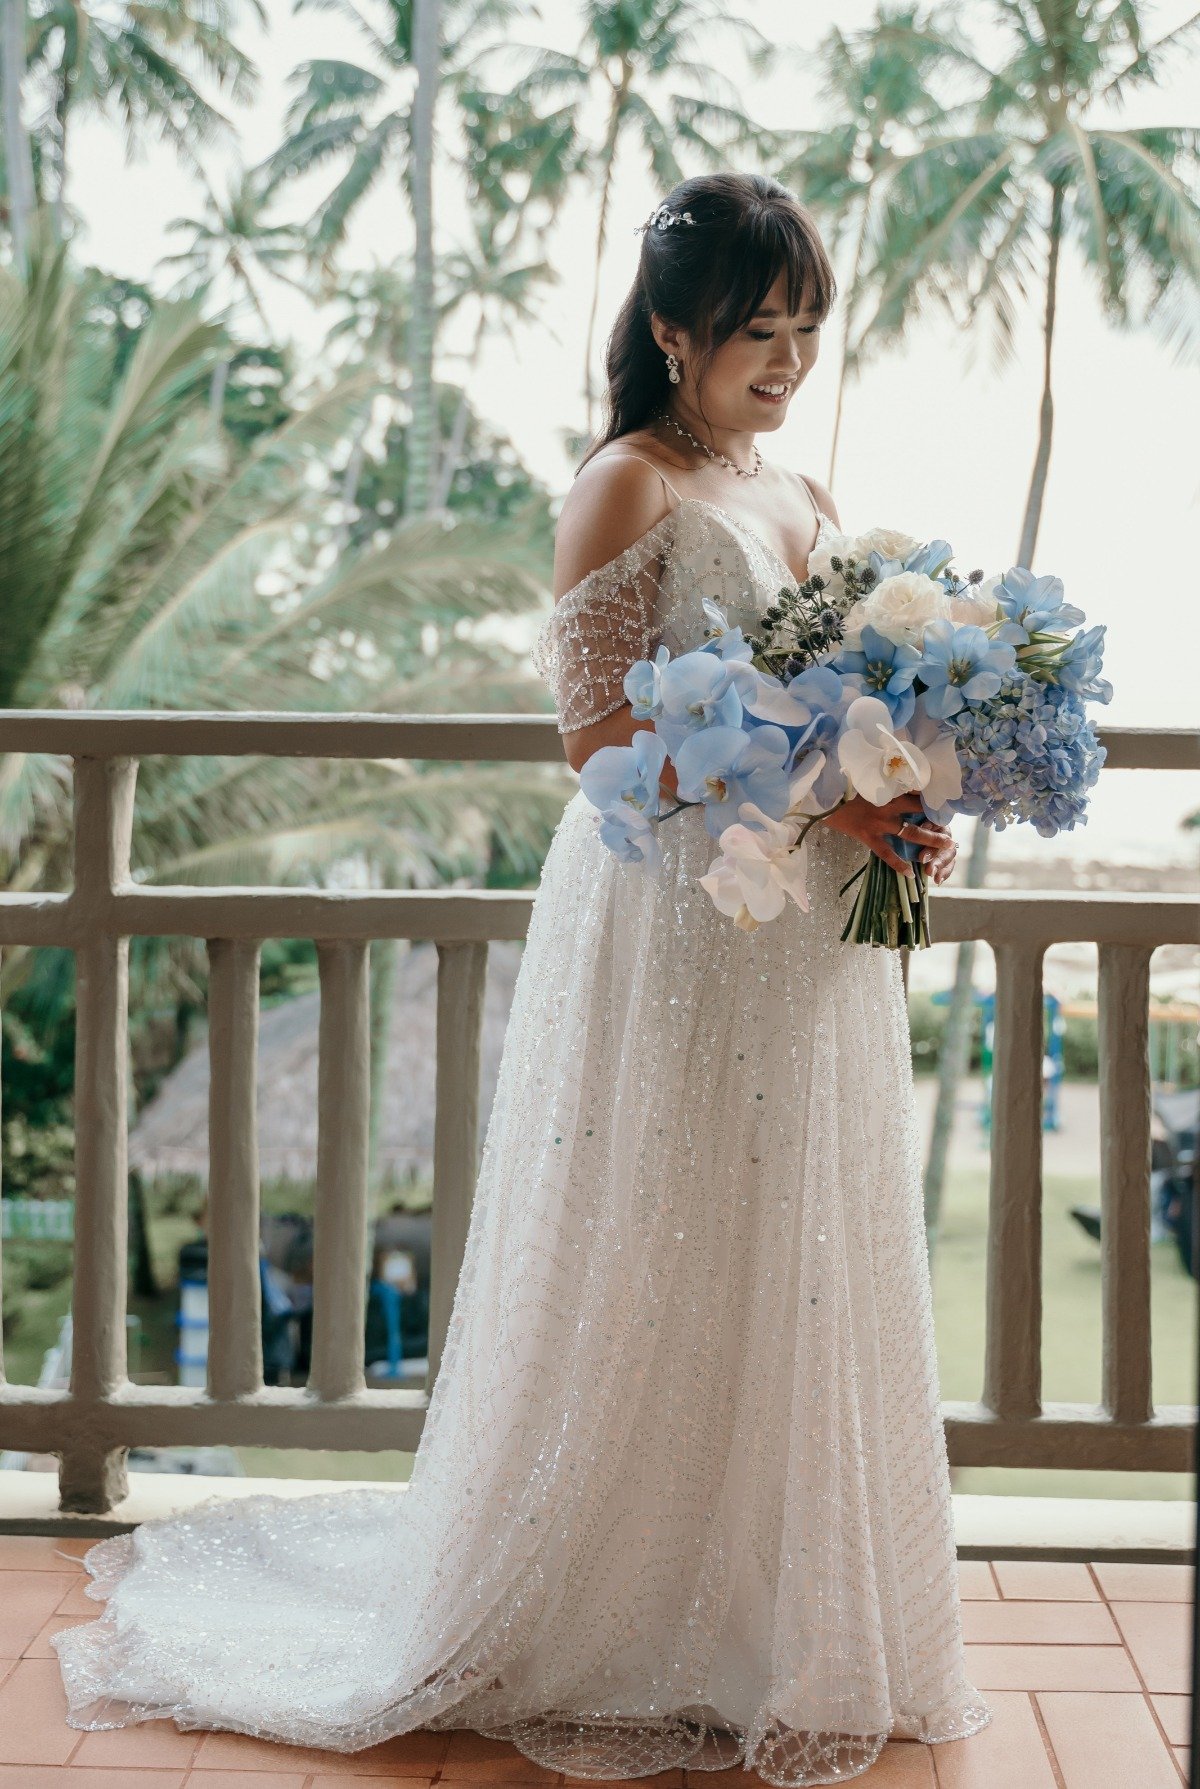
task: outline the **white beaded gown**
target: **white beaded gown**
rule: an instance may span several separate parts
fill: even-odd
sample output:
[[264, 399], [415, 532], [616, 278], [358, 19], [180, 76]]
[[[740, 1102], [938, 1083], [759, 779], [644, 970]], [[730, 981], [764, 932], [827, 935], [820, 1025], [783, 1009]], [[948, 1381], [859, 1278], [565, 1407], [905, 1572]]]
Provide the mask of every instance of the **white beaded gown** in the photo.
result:
[[[446, 1347], [409, 1486], [208, 1503], [100, 1542], [84, 1556], [102, 1615], [54, 1635], [73, 1727], [108, 1728], [156, 1717], [351, 1753], [413, 1728], [466, 1728], [505, 1739], [550, 1770], [607, 1779], [740, 1765], [784, 1789], [843, 1781], [868, 1771], [890, 1735], [936, 1744], [987, 1726], [992, 1711], [965, 1675], [946, 1448], [939, 1401], [908, 1031], [898, 954], [840, 942], [843, 883], [864, 848], [821, 825], [810, 831], [809, 913], [793, 905], [750, 934], [719, 913], [697, 881], [717, 852], [696, 807], [660, 827], [663, 862], [653, 877], [605, 848], [581, 790], [567, 802], [545, 860], [518, 975]], [[791, 574], [757, 534], [718, 505], [685, 497], [646, 535], [559, 600], [533, 650], [565, 731], [620, 705], [624, 671], [663, 640], [677, 653], [704, 640], [703, 595], [750, 627]]]

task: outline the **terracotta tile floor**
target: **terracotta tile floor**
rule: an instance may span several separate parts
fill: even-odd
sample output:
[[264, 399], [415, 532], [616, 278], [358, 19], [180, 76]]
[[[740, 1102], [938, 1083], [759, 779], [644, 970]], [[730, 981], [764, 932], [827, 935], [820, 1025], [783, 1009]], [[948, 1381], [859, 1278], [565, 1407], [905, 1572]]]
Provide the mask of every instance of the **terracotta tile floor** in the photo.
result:
[[[965, 1561], [960, 1568], [968, 1673], [995, 1711], [991, 1726], [968, 1740], [934, 1747], [892, 1742], [862, 1780], [876, 1789], [1176, 1789], [1187, 1775], [1191, 1568], [1179, 1566]], [[164, 1720], [110, 1732], [83, 1732], [67, 1727], [57, 1659], [46, 1638], [61, 1625], [93, 1618], [97, 1605], [80, 1594], [87, 1575], [54, 1550], [80, 1555], [90, 1542], [0, 1536], [0, 1789], [304, 1789], [417, 1789], [444, 1782], [448, 1789], [483, 1789], [502, 1784], [571, 1783], [526, 1761], [515, 1749], [466, 1731], [410, 1734], [355, 1755], [312, 1751], [219, 1732], [182, 1732]], [[698, 1786], [746, 1788], [747, 1776], [740, 1772], [694, 1773]], [[659, 1789], [683, 1789], [683, 1771], [671, 1771], [645, 1780]]]

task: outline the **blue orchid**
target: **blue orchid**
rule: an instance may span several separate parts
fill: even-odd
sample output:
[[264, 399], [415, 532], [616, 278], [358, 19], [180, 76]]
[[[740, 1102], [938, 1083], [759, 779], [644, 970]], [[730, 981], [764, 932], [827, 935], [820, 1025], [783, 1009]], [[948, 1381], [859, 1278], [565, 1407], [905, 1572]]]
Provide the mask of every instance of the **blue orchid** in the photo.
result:
[[747, 726], [773, 724], [785, 729], [795, 748], [828, 747], [837, 738], [847, 704], [866, 690], [861, 676], [853, 672], [841, 673], [831, 664], [815, 664], [808, 667], [785, 684], [775, 677], [761, 676], [756, 693], [743, 695]]
[[666, 744], [653, 730], [639, 728], [628, 746], [603, 745], [590, 754], [579, 772], [581, 790], [592, 805], [606, 815], [619, 810], [630, 810], [649, 818], [659, 814], [661, 797], [660, 776], [668, 754]]
[[913, 715], [916, 697], [911, 687], [921, 662], [921, 652], [911, 644], [895, 642], [868, 624], [861, 629], [859, 650], [842, 649], [830, 663], [831, 669], [856, 675], [861, 678], [863, 691], [880, 697], [890, 709], [894, 726], [903, 726]]
[[1003, 674], [1016, 666], [1015, 646], [990, 638], [983, 628], [973, 624], [959, 625], [940, 617], [925, 626], [921, 661], [917, 673], [925, 686], [925, 710], [937, 719], [948, 719], [968, 704], [975, 705], [998, 692]]
[[1060, 629], [1081, 624], [1086, 617], [1079, 608], [1064, 601], [1064, 587], [1061, 578], [1048, 575], [1037, 577], [1025, 567], [1011, 566], [993, 591], [1006, 620], [993, 634], [993, 638], [1019, 645], [1028, 644], [1035, 633], [1049, 629]]
[[748, 732], [739, 727], [717, 726], [690, 733], [672, 755], [676, 768], [678, 793], [683, 800], [703, 802], [706, 829], [713, 838], [739, 819], [739, 803], [751, 800], [771, 818], [783, 819], [790, 801], [790, 767], [794, 751], [784, 728], [767, 724]]
[[640, 720], [655, 718], [662, 710], [661, 680], [662, 672], [672, 656], [666, 645], [659, 645], [652, 660], [639, 660], [632, 665], [623, 680], [623, 692], [632, 705], [633, 718]]
[[664, 666], [660, 678], [661, 708], [655, 719], [656, 730], [674, 761], [684, 740], [693, 733], [713, 728], [741, 728], [743, 708], [735, 673], [741, 666], [726, 662], [713, 652], [698, 648], [685, 653]]
[[603, 844], [622, 862], [643, 864], [651, 869], [662, 862], [662, 852], [654, 826], [645, 815], [632, 808], [621, 808], [596, 816], [596, 830]]

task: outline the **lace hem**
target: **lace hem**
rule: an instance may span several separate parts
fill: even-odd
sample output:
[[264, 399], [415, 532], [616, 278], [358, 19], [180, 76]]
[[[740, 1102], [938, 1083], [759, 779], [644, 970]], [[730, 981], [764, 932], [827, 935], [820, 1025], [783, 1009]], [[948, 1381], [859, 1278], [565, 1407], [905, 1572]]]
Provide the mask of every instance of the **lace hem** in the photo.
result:
[[[117, 1700], [100, 1690], [102, 1674], [89, 1669], [90, 1656], [107, 1656], [124, 1642], [136, 1654], [135, 1637], [123, 1633], [115, 1604], [93, 1622], [62, 1630], [50, 1639], [59, 1658], [68, 1704], [66, 1724], [74, 1730], [107, 1731], [154, 1719], [173, 1719], [180, 1730], [232, 1731], [278, 1743], [299, 1743], [340, 1753], [359, 1751], [406, 1732], [468, 1729], [509, 1744], [535, 1764], [576, 1778], [616, 1781], [647, 1776], [671, 1768], [710, 1771], [741, 1767], [780, 1789], [801, 1789], [851, 1780], [875, 1764], [889, 1738], [935, 1745], [971, 1736], [992, 1722], [992, 1710], [974, 1687], [962, 1679], [955, 1694], [928, 1710], [900, 1709], [887, 1727], [859, 1733], [825, 1729], [798, 1730], [764, 1713], [748, 1726], [729, 1720], [710, 1704], [696, 1702], [653, 1719], [604, 1711], [550, 1711], [503, 1720], [471, 1714], [470, 1704], [485, 1673], [473, 1667], [440, 1670], [391, 1708], [382, 1708], [354, 1729], [308, 1725], [289, 1734], [185, 1702]], [[94, 1600], [107, 1599], [138, 1561], [138, 1530], [102, 1539], [82, 1557], [90, 1579], [84, 1593]], [[457, 1684], [459, 1698], [445, 1705], [446, 1687]], [[493, 1678], [484, 1696], [503, 1690], [502, 1678]], [[425, 1703], [432, 1685], [439, 1692], [438, 1703]], [[270, 1504], [270, 1493], [244, 1502]]]
[[[961, 1696], [930, 1713], [898, 1714], [889, 1729], [864, 1734], [794, 1729], [772, 1719], [759, 1728], [748, 1728], [723, 1720], [718, 1711], [702, 1704], [679, 1710], [658, 1720], [582, 1717], [561, 1713], [477, 1728], [485, 1736], [510, 1743], [531, 1761], [574, 1778], [604, 1780], [638, 1778], [674, 1768], [708, 1772], [740, 1767], [779, 1789], [800, 1789], [852, 1780], [875, 1764], [889, 1740], [904, 1739], [935, 1746], [971, 1736], [991, 1723], [993, 1711], [973, 1687], [965, 1684]], [[431, 1730], [455, 1726], [452, 1715], [429, 1723]]]

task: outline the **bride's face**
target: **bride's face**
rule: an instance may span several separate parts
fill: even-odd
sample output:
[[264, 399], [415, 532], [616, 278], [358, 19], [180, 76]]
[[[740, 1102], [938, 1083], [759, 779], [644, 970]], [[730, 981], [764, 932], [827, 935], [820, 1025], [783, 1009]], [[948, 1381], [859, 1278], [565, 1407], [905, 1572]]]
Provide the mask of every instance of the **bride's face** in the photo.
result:
[[[820, 324], [816, 308], [807, 299], [801, 312], [789, 315], [786, 310], [786, 277], [782, 272], [762, 302], [762, 309], [718, 349], [699, 389], [705, 415], [714, 428], [753, 432], [780, 427], [798, 389], [815, 364], [819, 350]], [[681, 361], [681, 381], [672, 394], [690, 409], [696, 408], [697, 390], [690, 372], [688, 336], [680, 331], [678, 346], [668, 342]], [[768, 395], [755, 388], [783, 386], [781, 395]]]

